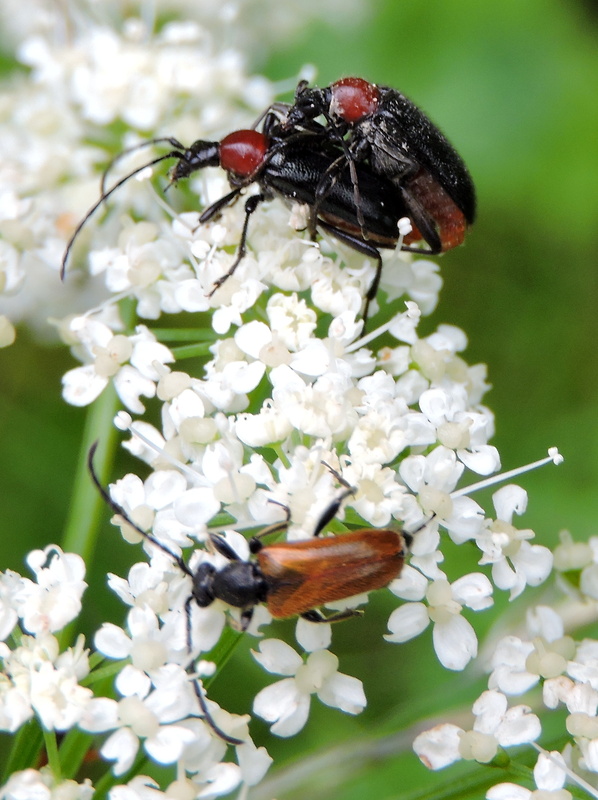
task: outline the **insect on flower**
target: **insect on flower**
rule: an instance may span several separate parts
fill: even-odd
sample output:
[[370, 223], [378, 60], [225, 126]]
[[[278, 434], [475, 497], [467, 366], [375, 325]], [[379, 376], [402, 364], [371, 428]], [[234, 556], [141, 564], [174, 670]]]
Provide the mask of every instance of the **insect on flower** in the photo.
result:
[[[396, 530], [363, 529], [325, 538], [318, 538], [325, 527], [336, 515], [344, 499], [355, 492], [337, 472], [331, 470], [344, 487], [321, 515], [311, 539], [265, 545], [261, 542], [264, 537], [285, 529], [288, 525], [288, 508], [286, 520], [269, 526], [251, 539], [250, 550], [255, 559], [243, 561], [220, 535], [210, 534], [209, 546], [229, 560], [220, 570], [205, 560], [193, 571], [181, 556], [174, 553], [151, 534], [144, 531], [132, 522], [122, 507], [112, 499], [100, 482], [92, 464], [97, 443], [89, 450], [88, 464], [92, 479], [106, 503], [143, 537], [172, 558], [181, 570], [192, 582], [191, 593], [186, 601], [188, 647], [191, 651], [191, 602], [204, 608], [219, 600], [240, 611], [240, 629], [246, 630], [251, 621], [255, 605], [264, 603], [274, 618], [300, 616], [315, 623], [337, 621], [360, 615], [359, 611], [348, 609], [324, 616], [317, 607], [384, 587], [400, 575], [412, 535]], [[217, 728], [211, 719], [199, 686], [195, 690], [204, 715], [216, 732], [229, 742], [229, 737]]]
[[[351, 170], [356, 209], [360, 208], [361, 184], [355, 168], [366, 161], [375, 174], [392, 182], [400, 193], [414, 227], [406, 243], [423, 239], [429, 248], [421, 251], [438, 255], [463, 243], [468, 226], [474, 222], [476, 209], [475, 189], [467, 168], [459, 155], [441, 132], [415, 104], [395, 89], [370, 83], [360, 78], [349, 77], [338, 81], [325, 88], [310, 87], [303, 80], [297, 86], [294, 105], [287, 110], [279, 108], [283, 128], [290, 131], [311, 130], [337, 144], [343, 149], [344, 157], [338, 161], [323, 175], [317, 190], [318, 197], [323, 199], [345, 169]], [[366, 220], [359, 220], [366, 239], [368, 234]], [[318, 123], [317, 117], [324, 117], [325, 125]], [[312, 208], [317, 215], [317, 202]]]
[[[165, 143], [173, 149], [132, 171], [105, 191], [103, 180], [101, 195], [76, 228], [67, 245], [62, 262], [61, 276], [64, 276], [71, 249], [82, 229], [90, 217], [115, 191], [136, 174], [164, 160], [177, 160], [169, 175], [172, 184], [206, 167], [220, 167], [226, 172], [232, 190], [200, 213], [199, 224], [213, 220], [255, 182], [260, 192], [249, 196], [245, 203], [245, 217], [236, 257], [228, 271], [215, 282], [208, 296], [212, 295], [235, 271], [246, 253], [249, 220], [261, 202], [276, 196], [308, 206], [311, 210], [309, 232], [314, 240], [318, 229], [327, 231], [353, 249], [376, 261], [376, 274], [366, 295], [363, 317], [366, 321], [370, 302], [376, 296], [382, 269], [382, 258], [378, 248], [395, 248], [400, 240], [402, 249], [411, 250], [410, 242], [423, 238], [430, 246], [426, 253], [438, 253], [450, 246], [440, 244], [435, 225], [445, 228], [444, 211], [439, 202], [425, 214], [420, 213], [420, 201], [424, 195], [431, 201], [429, 172], [415, 176], [411, 160], [397, 180], [396, 171], [378, 169], [378, 162], [373, 159], [371, 164], [342, 139], [345, 124], [335, 124], [328, 129], [313, 121], [303, 106], [278, 103], [263, 113], [262, 131], [251, 129], [234, 131], [219, 141], [197, 140], [188, 148], [172, 137], [157, 138], [125, 151], [116, 157], [108, 169], [123, 156], [141, 147]], [[417, 228], [402, 241], [398, 228], [398, 221], [410, 217]]]

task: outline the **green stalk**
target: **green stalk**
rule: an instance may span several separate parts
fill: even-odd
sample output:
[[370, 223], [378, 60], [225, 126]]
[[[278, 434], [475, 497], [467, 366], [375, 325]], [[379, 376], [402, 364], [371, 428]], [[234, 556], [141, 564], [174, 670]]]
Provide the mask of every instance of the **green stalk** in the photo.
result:
[[89, 564], [94, 552], [99, 531], [103, 502], [92, 482], [88, 473], [87, 460], [90, 447], [96, 441], [100, 442], [96, 453], [95, 464], [100, 480], [107, 482], [109, 466], [112, 462], [116, 445], [116, 431], [112, 423], [113, 418], [119, 406], [118, 396], [110, 384], [89, 409], [78, 459], [78, 463], [69, 515], [65, 529], [62, 546], [65, 551], [78, 553]]
[[62, 770], [57, 746], [56, 735], [54, 731], [47, 731], [44, 729], [43, 733], [47, 756], [49, 765], [51, 769], [54, 780], [56, 784], [60, 783], [62, 780]]

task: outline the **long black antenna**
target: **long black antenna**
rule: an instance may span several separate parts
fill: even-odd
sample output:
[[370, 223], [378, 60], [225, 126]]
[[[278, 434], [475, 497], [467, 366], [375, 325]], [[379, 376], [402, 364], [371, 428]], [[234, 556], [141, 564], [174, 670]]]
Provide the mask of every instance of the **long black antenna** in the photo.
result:
[[[100, 481], [94, 467], [93, 460], [98, 444], [97, 440], [91, 447], [88, 454], [88, 466], [91, 477], [100, 494], [107, 505], [138, 533], [172, 558], [182, 571], [193, 580], [193, 573], [183, 559], [160, 542], [152, 535], [143, 530], [135, 523], [131, 519], [123, 507], [113, 500]], [[227, 734], [217, 725], [208, 708], [205, 694], [197, 678], [190, 675], [195, 693], [204, 719], [218, 737], [230, 744], [235, 746], [243, 744], [243, 740], [238, 739]], [[190, 594], [185, 603], [185, 610], [187, 617], [187, 631], [188, 647], [191, 651], [191, 610], [190, 605], [194, 597]]]
[[[148, 168], [168, 159], [176, 158], [181, 159], [185, 158], [184, 146], [175, 139], [168, 137], [161, 137], [127, 149], [115, 157], [110, 163], [104, 172], [101, 184], [101, 195], [99, 199], [87, 212], [75, 229], [68, 242], [62, 259], [60, 277], [64, 280], [68, 259], [73, 246], [81, 231], [89, 219], [102, 204], [118, 189], [131, 178]], [[107, 173], [121, 157], [143, 147], [162, 142], [168, 142], [175, 148], [170, 152], [152, 160], [132, 171], [116, 182], [109, 190], [105, 192], [105, 182]]]
[[88, 467], [92, 480], [106, 504], [130, 526], [144, 538], [150, 542], [167, 555], [178, 565], [182, 572], [193, 579], [193, 572], [185, 562], [183, 558], [172, 551], [165, 545], [149, 533], [140, 528], [130, 517], [123, 507], [113, 500], [107, 490], [103, 487], [95, 470], [93, 460], [98, 444], [97, 440], [91, 445], [88, 455]]

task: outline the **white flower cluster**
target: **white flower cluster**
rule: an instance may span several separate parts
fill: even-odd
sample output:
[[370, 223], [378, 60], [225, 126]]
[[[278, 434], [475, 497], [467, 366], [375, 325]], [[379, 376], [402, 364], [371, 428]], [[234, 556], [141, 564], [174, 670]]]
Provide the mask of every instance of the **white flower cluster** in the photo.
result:
[[[81, 608], [81, 598], [87, 585], [84, 580], [85, 568], [83, 560], [76, 554], [65, 554], [57, 547], [52, 545], [42, 550], [31, 551], [27, 560], [36, 578], [35, 582], [10, 571], [0, 574], [0, 657], [4, 666], [0, 675], [0, 730], [14, 732], [35, 715], [46, 730], [66, 731], [79, 722], [92, 694], [90, 689], [82, 687], [78, 682], [89, 674], [88, 651], [84, 650], [83, 636], [79, 639], [74, 647], [60, 654], [58, 640], [53, 635], [78, 616]], [[12, 651], [4, 641], [11, 633], [17, 622], [30, 634], [19, 638], [17, 646]]]
[[[509, 706], [508, 698], [524, 694], [541, 683], [543, 708], [552, 710], [564, 705], [569, 713], [564, 723], [570, 739], [562, 754], [541, 752], [534, 773], [539, 797], [556, 800], [571, 800], [571, 793], [563, 788], [568, 777], [595, 797], [598, 769], [598, 645], [594, 639], [576, 640], [565, 633], [564, 620], [569, 617], [580, 619], [579, 606], [583, 606], [595, 616], [595, 604], [592, 597], [572, 590], [569, 585], [570, 602], [556, 609], [546, 606], [531, 607], [527, 613], [527, 633], [521, 636], [509, 635], [501, 637], [493, 647], [489, 687], [472, 706], [476, 720], [469, 732], [451, 723], [441, 724], [419, 735], [414, 742], [414, 750], [430, 769], [440, 769], [460, 759], [489, 763], [496, 757], [499, 749], [535, 742], [543, 732], [540, 719], [528, 704]], [[592, 552], [591, 547], [582, 543], [574, 543], [567, 534], [557, 552], [561, 567], [578, 573], [589, 566], [581, 554]], [[487, 792], [488, 800], [537, 797], [528, 790], [510, 783], [500, 783]]]
[[[48, 338], [47, 320], [96, 304], [101, 296], [98, 285], [69, 280], [62, 284], [58, 276], [65, 243], [83, 212], [99, 196], [99, 166], [130, 141], [151, 136], [159, 124], [162, 130], [192, 142], [200, 133], [208, 138], [223, 135], [222, 119], [242, 123], [241, 105], [248, 106], [254, 116], [273, 99], [269, 82], [245, 77], [242, 57], [233, 50], [216, 51], [210, 34], [198, 21], [170, 22], [153, 35], [144, 22], [133, 17], [123, 23], [123, 33], [83, 18], [69, 21], [63, 18], [63, 11], [30, 1], [23, 4], [3, 4], [2, 14], [26, 27], [16, 55], [26, 70], [15, 75], [2, 93], [0, 196], [0, 346], [10, 344], [14, 336], [13, 323], [24, 320]], [[159, 241], [147, 247], [148, 257], [143, 256], [144, 242], [130, 242], [141, 271], [149, 269], [149, 259], [159, 258], [153, 269], [167, 267]], [[151, 213], [150, 195], [141, 191], [135, 203], [136, 212], [147, 218]], [[128, 131], [123, 142], [110, 128], [122, 126]], [[78, 29], [76, 35], [64, 35], [72, 24]], [[131, 191], [123, 190], [122, 199], [128, 198], [131, 209]]]

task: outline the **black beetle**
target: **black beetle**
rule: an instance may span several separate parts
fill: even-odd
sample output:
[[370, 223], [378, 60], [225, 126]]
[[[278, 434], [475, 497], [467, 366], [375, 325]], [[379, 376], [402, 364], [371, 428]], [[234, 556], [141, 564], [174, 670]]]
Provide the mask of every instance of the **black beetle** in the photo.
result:
[[[338, 144], [346, 156], [324, 175], [318, 188], [318, 197], [323, 198], [331, 189], [340, 171], [367, 162], [374, 173], [391, 181], [401, 193], [410, 218], [417, 229], [409, 240], [424, 239], [429, 249], [424, 252], [436, 254], [452, 249], [463, 242], [467, 229], [475, 220], [476, 202], [474, 185], [464, 162], [443, 134], [413, 102], [395, 89], [370, 83], [360, 78], [345, 78], [324, 88], [310, 87], [304, 80], [298, 84], [293, 105], [278, 111], [282, 126], [288, 131], [311, 131]], [[359, 178], [354, 176], [356, 207], [360, 205], [358, 198], [363, 195]], [[324, 116], [324, 126], [316, 120]], [[317, 215], [317, 201], [313, 211]], [[367, 237], [367, 224], [363, 232]]]

